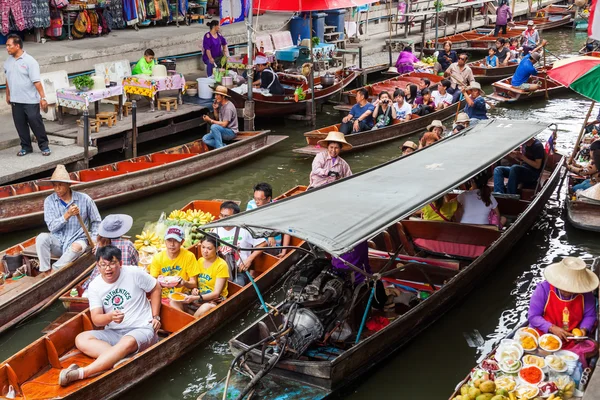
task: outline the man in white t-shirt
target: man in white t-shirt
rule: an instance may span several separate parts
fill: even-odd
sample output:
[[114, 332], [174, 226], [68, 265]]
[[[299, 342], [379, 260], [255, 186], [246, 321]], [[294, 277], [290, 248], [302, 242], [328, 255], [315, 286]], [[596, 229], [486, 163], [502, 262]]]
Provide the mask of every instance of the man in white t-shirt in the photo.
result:
[[440, 81], [437, 86], [437, 91], [432, 92], [432, 97], [437, 109], [439, 110], [447, 107], [451, 105], [453, 100], [453, 95], [449, 94], [446, 90], [451, 87], [451, 82], [445, 79]]
[[[89, 305], [92, 322], [96, 327], [104, 327], [104, 330], [93, 330], [80, 333], [75, 340], [76, 347], [86, 355], [96, 360], [82, 369], [74, 363], [59, 373], [59, 384], [64, 387], [75, 381], [89, 377], [110, 369], [120, 360], [132, 353], [143, 351], [158, 341], [156, 332], [160, 327], [161, 288], [154, 278], [136, 266], [122, 266], [120, 249], [110, 245], [98, 249], [96, 253], [97, 265], [101, 275], [96, 277], [89, 286]], [[150, 302], [146, 299], [149, 292]]]
[[[264, 238], [254, 239], [248, 231], [242, 228], [232, 227], [219, 227], [214, 230], [221, 240], [241, 248], [250, 248], [265, 247], [267, 243]], [[233, 252], [236, 260], [238, 271], [243, 272], [251, 269], [253, 260], [263, 251], [261, 250], [252, 251], [248, 250], [240, 250], [238, 258], [238, 252]], [[238, 205], [231, 201], [226, 201], [220, 205], [220, 218], [225, 218], [239, 213], [240, 209]], [[231, 247], [223, 245], [218, 248], [223, 256], [225, 256], [233, 251]], [[234, 239], [237, 231], [237, 241]]]

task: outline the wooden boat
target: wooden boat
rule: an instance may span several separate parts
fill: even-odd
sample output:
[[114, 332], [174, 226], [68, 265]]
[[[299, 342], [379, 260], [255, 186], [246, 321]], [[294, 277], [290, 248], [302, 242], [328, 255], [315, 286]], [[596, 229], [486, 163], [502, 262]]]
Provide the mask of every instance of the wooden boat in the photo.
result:
[[574, 16], [577, 11], [573, 4], [568, 6], [554, 5], [549, 5], [545, 7], [540, 9], [536, 12], [536, 16], [543, 17], [550, 15], [569, 15]]
[[[276, 95], [266, 96], [257, 92], [253, 93], [253, 98], [256, 116], [283, 116], [296, 113], [304, 113], [308, 104], [314, 99], [319, 104], [324, 102], [347, 87], [360, 73], [361, 71], [345, 70], [336, 72], [336, 82], [331, 86], [325, 87], [321, 87], [321, 77], [315, 78], [315, 97], [310, 92], [310, 88], [307, 79], [302, 76], [293, 77], [288, 75], [280, 75], [280, 82], [284, 85], [285, 93], [282, 95]], [[243, 109], [247, 98], [247, 95], [242, 95], [231, 89], [227, 91], [237, 109]], [[304, 100], [300, 101], [296, 101], [294, 97], [294, 92], [297, 86], [301, 86], [306, 96]]]
[[[161, 329], [159, 333], [159, 342], [146, 350], [136, 354], [116, 367], [99, 375], [62, 387], [58, 385], [59, 371], [74, 363], [84, 367], [94, 361], [75, 348], [75, 337], [81, 332], [94, 329], [89, 310], [79, 313], [53, 331], [37, 340], [0, 364], [0, 388], [6, 388], [11, 384], [17, 393], [16, 399], [28, 400], [41, 399], [108, 399], [116, 397], [144, 379], [170, 364], [179, 357], [208, 338], [224, 324], [230, 321], [254, 303], [258, 297], [251, 284], [241, 287], [229, 281], [228, 286], [229, 295], [227, 299], [202, 317], [197, 319], [190, 315], [165, 305], [161, 307]], [[255, 259], [254, 266], [257, 275], [255, 281], [261, 291], [265, 291], [274, 285], [300, 257], [299, 251], [293, 250], [281, 259], [264, 253]], [[301, 246], [303, 242], [292, 237], [292, 245]], [[197, 244], [191, 249], [198, 257], [199, 249]]]
[[471, 69], [473, 73], [474, 77], [476, 81], [482, 84], [494, 82], [500, 79], [512, 76], [517, 68], [518, 64], [517, 62], [510, 62], [505, 66], [501, 66], [494, 68], [489, 68], [485, 66], [485, 60], [471, 62], [467, 64]]
[[[578, 229], [596, 232], [600, 232], [600, 203], [594, 203], [575, 199], [573, 195], [570, 193], [565, 202], [567, 213], [567, 218], [571, 225], [572, 225]], [[572, 177], [569, 176], [569, 184], [573, 183]]]
[[[88, 194], [95, 202], [98, 208], [104, 208], [140, 198], [219, 172], [260, 153], [288, 137], [284, 136], [269, 135], [267, 130], [258, 132], [240, 132], [232, 143], [220, 149], [211, 150], [200, 140], [144, 156], [71, 173], [71, 177], [81, 183], [72, 186], [73, 190]], [[47, 178], [0, 187], [0, 233], [11, 232], [43, 224], [43, 204], [46, 197], [52, 193], [52, 187]]]
[[[532, 19], [535, 25], [536, 30], [540, 32], [543, 31], [562, 27], [571, 23], [573, 19], [572, 14], [568, 13], [569, 14], [557, 15], [551, 15], [544, 17], [538, 17]], [[520, 29], [524, 30], [527, 28], [527, 24], [529, 20], [520, 21], [514, 22], [514, 26], [511, 27], [514, 29]]]
[[[449, 400], [453, 400], [457, 396], [461, 394], [460, 389], [463, 385], [467, 385], [472, 382], [471, 373], [474, 370], [479, 369], [487, 370], [482, 368], [482, 364], [486, 362], [486, 360], [491, 360], [496, 361], [494, 357], [498, 349], [499, 345], [498, 345], [488, 354], [480, 362], [462, 381], [458, 383], [454, 392], [449, 398]], [[529, 326], [528, 321], [525, 321], [508, 334], [504, 339], [513, 339], [517, 331], [521, 328]], [[597, 276], [600, 274], [598, 258], [593, 263], [592, 270]], [[548, 352], [543, 353], [538, 350], [533, 352], [528, 352], [528, 354], [544, 357]], [[598, 331], [596, 327], [596, 332], [590, 332], [590, 336], [592, 335], [597, 342], [598, 338]], [[592, 370], [589, 374], [590, 378], [595, 370], [595, 362], [591, 366]], [[600, 310], [597, 301], [597, 314]], [[586, 398], [585, 391], [581, 390], [584, 392], [583, 398]], [[595, 294], [598, 299], [598, 289]], [[576, 398], [581, 398], [583, 397], [573, 397]], [[581, 386], [585, 388], [585, 385]], [[546, 399], [548, 396], [544, 396]], [[544, 380], [545, 383], [547, 380]]]
[[[57, 271], [40, 273], [35, 265], [39, 265], [35, 246], [36, 238], [34, 237], [0, 252], [0, 274], [9, 272], [8, 264], [14, 262], [19, 266], [25, 264], [29, 265], [28, 274], [18, 279], [8, 278], [0, 286], [0, 333], [18, 324], [42, 307], [67, 285], [85, 271], [94, 261], [94, 257], [89, 250], [84, 253], [76, 260]], [[14, 259], [10, 261], [6, 258]]]
[[[521, 199], [497, 197], [501, 213], [509, 218], [510, 224], [502, 231], [481, 226], [439, 221], [405, 220], [394, 222], [396, 218], [442, 194], [418, 193], [406, 188], [411, 194], [402, 195], [400, 190], [393, 193], [403, 197], [384, 207], [378, 198], [370, 203], [367, 198], [373, 187], [387, 181], [409, 169], [414, 173], [418, 165], [425, 165], [443, 154], [448, 155], [444, 162], [456, 168], [454, 161], [462, 157], [463, 150], [450, 154], [468, 143], [483, 143], [479, 134], [493, 126], [485, 122], [486, 126], [477, 125], [468, 133], [431, 148], [428, 152], [419, 152], [338, 182], [336, 189], [342, 197], [355, 189], [355, 198], [347, 200], [346, 208], [361, 202], [365, 210], [375, 206], [383, 207], [380, 220], [367, 222], [359, 212], [335, 229], [326, 229], [334, 234], [350, 225], [358, 226], [361, 232], [346, 240], [337, 236], [332, 247], [341, 252], [371, 234], [372, 247], [389, 257], [397, 251], [404, 255], [395, 268], [387, 271], [383, 280], [401, 287], [411, 284], [428, 293], [426, 299], [413, 306], [404, 306], [386, 315], [391, 322], [380, 330], [360, 336], [355, 345], [356, 330], [343, 342], [315, 340], [301, 356], [281, 357], [273, 352], [271, 347], [253, 347], [263, 336], [261, 332], [277, 332], [274, 337], [288, 334], [279, 327], [286, 316], [281, 314], [261, 319], [230, 340], [230, 347], [237, 360], [245, 359], [245, 365], [258, 374], [267, 373], [289, 380], [323, 389], [328, 394], [357, 379], [362, 374], [391, 355], [393, 351], [406, 344], [460, 300], [510, 252], [538, 217], [558, 183], [563, 157], [558, 155], [550, 157], [545, 161], [539, 189], [521, 193]], [[288, 211], [283, 204], [268, 210], [280, 214], [281, 221], [271, 216], [270, 224], [262, 227], [269, 230], [285, 226], [284, 217], [310, 201], [323, 200], [328, 193], [313, 195], [310, 191], [302, 202], [301, 197], [289, 200]], [[248, 214], [228, 221], [234, 225], [255, 226], [262, 215]], [[502, 152], [494, 152], [494, 159], [501, 158], [514, 147], [515, 143], [527, 138], [523, 135], [502, 144]], [[304, 222], [306, 228], [295, 223], [295, 232], [308, 236], [308, 229], [315, 229], [312, 219]], [[428, 265], [424, 269], [410, 261], [410, 257], [424, 257]], [[371, 267], [376, 273], [387, 260], [383, 258], [378, 264], [371, 256]], [[433, 258], [449, 262], [454, 265], [433, 265]], [[461, 180], [445, 182], [444, 193]], [[411, 205], [404, 204], [405, 196], [418, 197]], [[364, 306], [356, 312], [357, 321], [361, 322]], [[319, 307], [297, 300], [302, 308]], [[324, 244], [329, 240], [315, 237], [314, 242]], [[484, 170], [490, 164], [486, 161], [477, 165]], [[477, 251], [468, 255], [463, 245]], [[390, 215], [387, 211], [397, 207], [403, 207]], [[420, 184], [423, 178], [414, 177], [416, 186]], [[527, 123], [519, 122], [522, 133]], [[499, 130], [488, 134], [505, 135]], [[513, 129], [518, 121], [511, 121]], [[528, 133], [536, 135], [539, 129]], [[380, 229], [391, 221], [385, 230]]]
[[[544, 81], [546, 77], [546, 73], [541, 72], [538, 68], [538, 75], [529, 78], [528, 82], [532, 84], [537, 82], [542, 87], [533, 92], [525, 91], [516, 87], [511, 86], [512, 77], [506, 78], [492, 84], [494, 88], [494, 92], [486, 96], [499, 102], [506, 102], [511, 103], [523, 100], [527, 100], [535, 98], [541, 98], [546, 96], [546, 85]], [[550, 78], [547, 78], [547, 88], [548, 96], [551, 97], [557, 94], [568, 91], [568, 88]]]
[[467, 32], [446, 36], [438, 39], [437, 48], [427, 48], [423, 51], [428, 55], [430, 55], [437, 50], [443, 50], [444, 44], [449, 40], [452, 44], [452, 49], [458, 52], [487, 52], [487, 49], [493, 45], [499, 36], [500, 37], [507, 39], [518, 37], [522, 34], [522, 29], [508, 29], [506, 35], [500, 32], [497, 36], [493, 36], [494, 27], [482, 27]]

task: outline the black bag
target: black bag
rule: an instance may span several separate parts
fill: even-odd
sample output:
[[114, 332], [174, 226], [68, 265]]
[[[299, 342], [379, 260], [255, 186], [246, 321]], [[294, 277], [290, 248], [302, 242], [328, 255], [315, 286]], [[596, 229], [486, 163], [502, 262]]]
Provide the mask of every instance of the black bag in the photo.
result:
[[[224, 255], [223, 257], [226, 262], [228, 266], [229, 274], [229, 281], [230, 281], [242, 287], [246, 285], [249, 281], [245, 273], [239, 271], [238, 269], [236, 257], [235, 252], [232, 250]], [[237, 244], [240, 227], [237, 227], [234, 234], [234, 240], [232, 244], [234, 246], [238, 245]]]

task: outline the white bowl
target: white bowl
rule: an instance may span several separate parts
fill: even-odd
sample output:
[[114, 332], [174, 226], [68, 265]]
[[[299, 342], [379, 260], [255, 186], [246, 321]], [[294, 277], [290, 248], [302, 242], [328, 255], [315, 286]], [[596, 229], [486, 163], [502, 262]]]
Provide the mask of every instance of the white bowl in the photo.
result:
[[[561, 357], [556, 354], [552, 354], [545, 357], [546, 365], [548, 366], [549, 370], [554, 372], [561, 373], [567, 371], [568, 367], [568, 365]], [[558, 358], [564, 362], [564, 367], [560, 369], [553, 368], [550, 363], [550, 359], [554, 357], [556, 357]]]
[[526, 397], [531, 399], [535, 398], [538, 394], [539, 392], [539, 388], [537, 386], [529, 384], [520, 384], [515, 390], [515, 396], [516, 394], [518, 399], [523, 397], [517, 395], [517, 393], [519, 393], [519, 389], [522, 388], [526, 387], [531, 389], [531, 393], [533, 394], [535, 391], [535, 393], [536, 394], [532, 395]]
[[571, 351], [567, 350], [561, 350], [556, 352], [555, 351], [555, 355], [560, 357], [564, 360], [567, 365], [572, 365], [576, 366], [579, 361], [579, 356], [575, 353]]
[[[561, 339], [557, 336], [552, 334], [545, 334], [540, 337], [540, 338], [538, 342], [540, 348], [545, 351], [551, 353], [553, 353], [559, 351], [562, 347], [562, 343]], [[552, 350], [553, 349], [548, 349], [543, 346], [544, 340], [544, 339], [548, 337], [552, 337], [554, 338], [558, 341], [559, 345], [560, 346], [556, 349]]]
[[[185, 301], [185, 299], [189, 296], [185, 294], [180, 292], [169, 293], [169, 299], [176, 302], [181, 302]], [[173, 299], [174, 295], [181, 295], [185, 297], [181, 299]]]
[[[525, 352], [532, 353], [536, 351], [538, 347], [538, 338], [532, 334], [526, 331], [517, 331], [515, 334], [515, 339], [519, 341], [519, 343], [523, 348]], [[534, 341], [535, 347], [530, 349], [525, 349], [521, 341], [522, 338], [529, 338]]]
[[177, 286], [178, 285], [181, 278], [180, 277], [172, 276], [162, 276], [162, 275], [158, 277], [158, 281], [162, 288], [172, 288]]
[[[525, 384], [534, 385], [538, 385], [539, 383], [544, 381], [545, 375], [542, 369], [535, 365], [529, 365], [521, 368], [518, 375], [520, 380]], [[539, 381], [534, 383], [526, 381], [525, 379], [521, 377], [521, 372], [526, 369], [534, 369], [539, 371], [541, 375], [541, 377]]]
[[198, 92], [198, 90], [196, 89], [187, 89], [186, 94], [190, 96], [196, 96]]

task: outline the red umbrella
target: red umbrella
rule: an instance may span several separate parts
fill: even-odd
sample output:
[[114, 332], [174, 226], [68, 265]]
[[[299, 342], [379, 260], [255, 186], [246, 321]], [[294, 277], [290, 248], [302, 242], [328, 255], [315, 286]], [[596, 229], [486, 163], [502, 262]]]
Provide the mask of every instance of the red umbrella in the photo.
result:
[[303, 11], [313, 11], [339, 9], [355, 7], [372, 3], [376, 0], [253, 0], [253, 5], [255, 10], [264, 11], [294, 12]]

